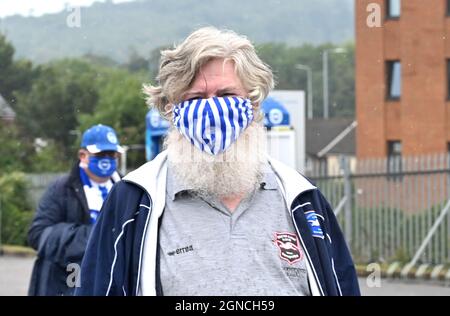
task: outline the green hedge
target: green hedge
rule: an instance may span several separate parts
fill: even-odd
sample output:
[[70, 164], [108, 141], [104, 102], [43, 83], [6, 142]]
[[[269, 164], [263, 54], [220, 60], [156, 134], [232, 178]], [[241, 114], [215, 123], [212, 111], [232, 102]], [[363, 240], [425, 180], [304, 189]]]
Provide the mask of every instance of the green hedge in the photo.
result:
[[34, 213], [28, 201], [26, 188], [25, 175], [19, 172], [15, 172], [11, 173], [5, 174], [0, 177], [0, 204], [1, 226], [1, 240], [3, 244], [16, 245], [26, 245], [27, 233], [30, 224]]

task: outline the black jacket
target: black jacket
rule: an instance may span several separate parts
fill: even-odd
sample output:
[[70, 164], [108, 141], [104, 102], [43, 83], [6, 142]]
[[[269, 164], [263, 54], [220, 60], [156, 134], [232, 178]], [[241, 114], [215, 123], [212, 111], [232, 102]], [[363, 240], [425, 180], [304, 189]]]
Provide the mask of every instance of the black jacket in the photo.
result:
[[76, 279], [73, 273], [79, 271], [76, 265], [80, 265], [92, 227], [89, 214], [88, 206], [79, 174], [78, 162], [69, 174], [58, 179], [51, 184], [41, 199], [28, 233], [28, 242], [37, 252], [37, 258], [33, 270], [28, 295], [72, 295], [74, 290], [73, 284]]

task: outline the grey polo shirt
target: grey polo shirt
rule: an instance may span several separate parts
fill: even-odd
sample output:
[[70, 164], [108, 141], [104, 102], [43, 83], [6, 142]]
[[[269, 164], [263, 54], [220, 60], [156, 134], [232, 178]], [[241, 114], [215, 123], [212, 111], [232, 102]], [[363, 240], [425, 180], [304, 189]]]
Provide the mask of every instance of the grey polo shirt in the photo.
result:
[[305, 260], [305, 256], [273, 171], [268, 165], [259, 188], [247, 196], [232, 213], [221, 202], [214, 200], [204, 200], [191, 193], [188, 187], [179, 185], [169, 167], [167, 178], [166, 204], [159, 233], [160, 250], [160, 275], [164, 295], [235, 296], [310, 295]]

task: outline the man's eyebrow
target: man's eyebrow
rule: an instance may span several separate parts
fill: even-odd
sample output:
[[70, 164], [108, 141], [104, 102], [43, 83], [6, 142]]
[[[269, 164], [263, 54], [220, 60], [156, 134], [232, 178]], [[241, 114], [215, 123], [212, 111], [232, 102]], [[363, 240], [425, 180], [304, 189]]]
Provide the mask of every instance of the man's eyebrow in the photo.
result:
[[[216, 91], [216, 94], [222, 94], [226, 92], [234, 92], [239, 89], [238, 88], [234, 86], [228, 86], [230, 87], [225, 87]], [[202, 95], [206, 92], [203, 90], [193, 90], [195, 91], [190, 91], [185, 93], [184, 96], [185, 98], [189, 96], [196, 95]]]
[[201, 94], [205, 92], [204, 90], [196, 90], [192, 91], [189, 91], [184, 94], [188, 95], [197, 94]]
[[182, 96], [185, 98], [189, 97], [187, 96], [199, 95], [201, 96], [202, 95], [206, 92], [204, 91], [196, 90], [198, 91], [193, 91], [187, 92]]
[[231, 87], [227, 87], [217, 90], [217, 94], [220, 94], [226, 92], [236, 92], [234, 91], [238, 90], [238, 88], [234, 86], [229, 86]]

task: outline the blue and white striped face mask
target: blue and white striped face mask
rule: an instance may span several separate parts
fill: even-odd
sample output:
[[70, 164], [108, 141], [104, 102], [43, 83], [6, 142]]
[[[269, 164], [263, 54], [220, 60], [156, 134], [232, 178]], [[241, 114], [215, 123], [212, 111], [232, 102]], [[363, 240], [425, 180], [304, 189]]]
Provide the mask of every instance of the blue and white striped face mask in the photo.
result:
[[198, 99], [185, 101], [175, 106], [173, 122], [178, 131], [183, 135], [196, 147], [202, 151], [212, 155], [217, 155], [227, 150], [238, 138], [242, 132], [246, 129], [253, 119], [253, 112], [250, 100], [237, 97], [213, 97], [208, 99]]

